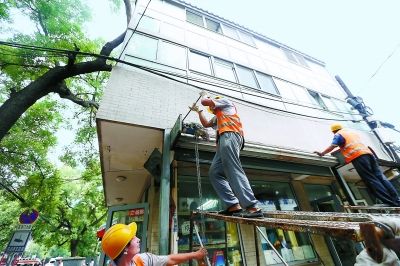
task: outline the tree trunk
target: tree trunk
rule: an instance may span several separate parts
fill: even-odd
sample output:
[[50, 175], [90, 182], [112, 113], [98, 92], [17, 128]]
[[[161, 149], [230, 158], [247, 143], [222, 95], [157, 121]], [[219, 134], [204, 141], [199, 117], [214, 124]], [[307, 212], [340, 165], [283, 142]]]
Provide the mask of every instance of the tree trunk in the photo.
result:
[[71, 257], [76, 257], [78, 254], [78, 246], [79, 240], [73, 239], [70, 241], [70, 245]]
[[11, 128], [27, 109], [37, 101], [51, 92], [56, 92], [59, 87], [65, 79], [78, 75], [100, 71], [111, 71], [112, 67], [106, 64], [105, 59], [98, 59], [90, 62], [79, 63], [71, 66], [56, 67], [50, 70], [18, 92], [12, 93], [9, 99], [5, 101], [3, 105], [0, 106], [0, 142]]

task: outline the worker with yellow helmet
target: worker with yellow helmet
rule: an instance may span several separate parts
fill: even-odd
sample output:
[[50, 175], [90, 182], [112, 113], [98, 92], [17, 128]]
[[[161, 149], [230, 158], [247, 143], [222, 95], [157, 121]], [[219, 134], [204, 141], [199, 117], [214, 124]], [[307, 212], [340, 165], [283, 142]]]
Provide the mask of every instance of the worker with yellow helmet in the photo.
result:
[[239, 216], [249, 218], [263, 216], [261, 209], [258, 206], [258, 201], [255, 197], [247, 177], [242, 167], [239, 155], [244, 143], [244, 136], [241, 121], [234, 104], [226, 98], [219, 96], [210, 98], [204, 90], [200, 94], [202, 98], [200, 103], [215, 115], [209, 121], [200, 109], [195, 103], [189, 108], [198, 113], [201, 124], [207, 128], [211, 127], [217, 129], [217, 149], [213, 160], [209, 170], [209, 178], [214, 189], [225, 205], [226, 209], [219, 212], [219, 214], [230, 216]]
[[323, 156], [328, 153], [339, 147], [340, 150], [345, 159], [346, 164], [351, 162], [359, 175], [371, 193], [385, 205], [383, 206], [400, 207], [400, 198], [395, 188], [382, 172], [379, 167], [378, 163], [368, 146], [362, 143], [361, 137], [356, 133], [348, 129], [344, 129], [340, 123], [331, 124], [331, 130], [334, 135], [331, 145], [321, 152], [315, 151], [319, 156]]
[[159, 256], [149, 253], [140, 253], [140, 239], [136, 237], [137, 227], [137, 223], [133, 222], [127, 225], [125, 224], [116, 224], [110, 227], [103, 236], [101, 244], [104, 252], [110, 259], [112, 259], [116, 266], [154, 266], [177, 265], [188, 261], [192, 259], [201, 260], [206, 256], [207, 252], [204, 248], [202, 248], [195, 252], [176, 254], [172, 254], [165, 256]]

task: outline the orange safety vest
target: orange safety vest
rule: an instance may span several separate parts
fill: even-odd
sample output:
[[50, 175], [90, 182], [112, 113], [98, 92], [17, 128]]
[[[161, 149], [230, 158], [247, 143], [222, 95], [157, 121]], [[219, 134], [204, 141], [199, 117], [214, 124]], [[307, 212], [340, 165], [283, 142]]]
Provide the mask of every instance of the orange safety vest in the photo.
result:
[[345, 143], [343, 147], [340, 147], [341, 152], [345, 159], [346, 164], [349, 163], [354, 159], [364, 154], [372, 154], [372, 153], [368, 147], [361, 142], [361, 137], [357, 134], [344, 129], [337, 131], [337, 134], [339, 134], [345, 139]]
[[236, 106], [235, 109], [235, 114], [231, 115], [225, 115], [222, 110], [218, 108], [214, 111], [217, 118], [218, 135], [220, 135], [224, 133], [225, 132], [236, 132], [240, 134], [241, 136], [245, 135], [243, 133], [242, 124], [238, 115], [237, 116]]
[[138, 255], [135, 255], [133, 258], [133, 260], [135, 264], [135, 266], [145, 266], [143, 259]]

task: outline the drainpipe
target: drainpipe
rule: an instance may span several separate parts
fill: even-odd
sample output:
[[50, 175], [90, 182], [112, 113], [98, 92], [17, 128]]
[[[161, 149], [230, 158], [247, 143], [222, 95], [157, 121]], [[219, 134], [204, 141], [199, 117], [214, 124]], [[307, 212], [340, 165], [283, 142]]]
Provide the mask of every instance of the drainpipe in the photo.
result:
[[170, 133], [171, 129], [164, 129], [164, 137], [162, 155], [162, 165], [160, 183], [160, 196], [159, 223], [159, 255], [168, 255], [169, 231], [170, 202]]
[[393, 156], [392, 152], [379, 135], [371, 125], [372, 121], [369, 120], [370, 115], [367, 111], [367, 110], [366, 106], [362, 103], [362, 99], [359, 97], [355, 97], [348, 88], [338, 75], [336, 75], [335, 78], [340, 85], [346, 93], [347, 94], [347, 98], [346, 98], [348, 103], [361, 113], [363, 119], [368, 125], [378, 140], [382, 145], [384, 149], [389, 156], [392, 160], [393, 161], [397, 163], [400, 163], [400, 162], [396, 156]]

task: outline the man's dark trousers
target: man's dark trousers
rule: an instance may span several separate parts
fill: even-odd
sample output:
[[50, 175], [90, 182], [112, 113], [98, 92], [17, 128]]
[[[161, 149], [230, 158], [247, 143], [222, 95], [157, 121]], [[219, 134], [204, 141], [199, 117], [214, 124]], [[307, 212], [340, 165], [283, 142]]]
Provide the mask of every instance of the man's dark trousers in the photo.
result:
[[394, 207], [400, 207], [400, 199], [399, 195], [394, 187], [387, 178], [383, 174], [379, 167], [377, 162], [374, 156], [370, 154], [365, 154], [356, 158], [351, 161], [354, 167], [361, 178], [373, 194], [384, 203]]

